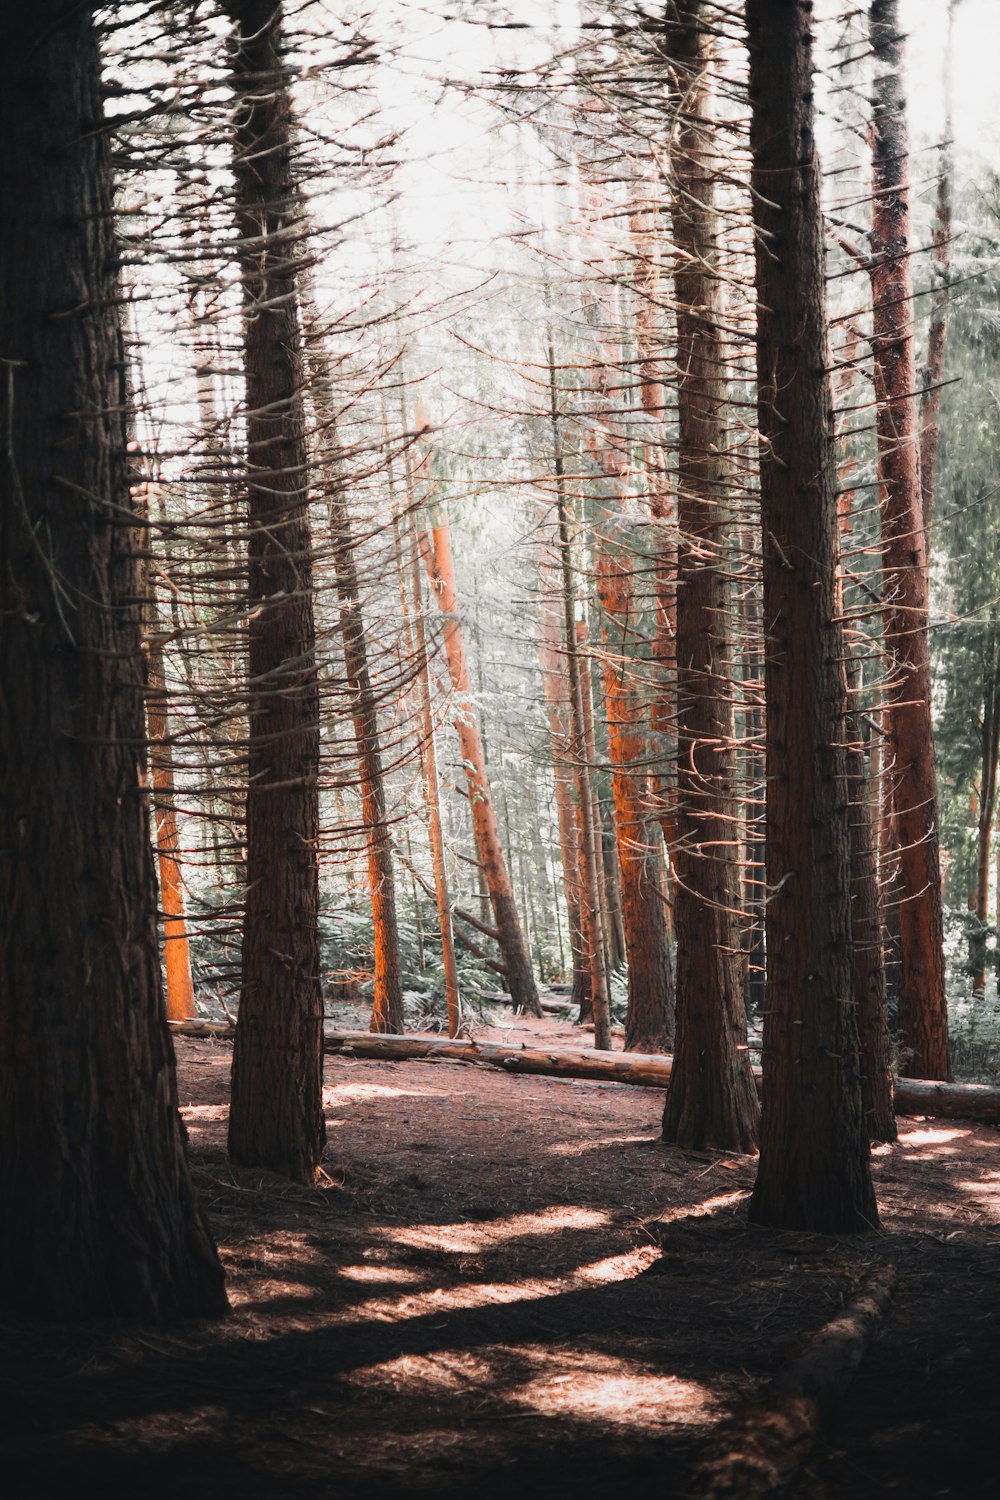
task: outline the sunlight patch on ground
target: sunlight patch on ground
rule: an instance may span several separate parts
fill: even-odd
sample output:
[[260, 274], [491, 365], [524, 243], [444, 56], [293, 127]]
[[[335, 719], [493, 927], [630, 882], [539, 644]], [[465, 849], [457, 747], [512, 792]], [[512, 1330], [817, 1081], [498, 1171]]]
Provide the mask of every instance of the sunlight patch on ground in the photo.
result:
[[534, 1371], [526, 1381], [506, 1390], [496, 1374], [509, 1360], [510, 1350], [504, 1346], [487, 1346], [476, 1353], [448, 1350], [426, 1355], [407, 1355], [356, 1370], [351, 1384], [386, 1389], [417, 1399], [484, 1394], [491, 1406], [526, 1407], [539, 1415], [603, 1422], [621, 1426], [654, 1430], [677, 1425], [711, 1425], [725, 1413], [714, 1393], [704, 1385], [672, 1375], [650, 1372], [645, 1365], [596, 1352], [517, 1344], [517, 1363]]
[[585, 1155], [600, 1147], [612, 1147], [630, 1145], [649, 1145], [651, 1140], [650, 1134], [621, 1133], [617, 1135], [601, 1137], [588, 1137], [584, 1140], [549, 1143], [544, 1149], [544, 1154], [568, 1157]]
[[389, 1264], [371, 1265], [356, 1264], [340, 1267], [337, 1274], [353, 1281], [365, 1283], [417, 1283], [426, 1282], [430, 1272]]
[[535, 1213], [519, 1214], [477, 1223], [456, 1223], [440, 1225], [419, 1225], [404, 1229], [391, 1228], [382, 1232], [394, 1244], [417, 1248], [429, 1248], [464, 1254], [471, 1254], [494, 1246], [498, 1243], [535, 1234], [605, 1227], [611, 1223], [611, 1217], [607, 1212], [559, 1205]]
[[228, 1117], [229, 1109], [228, 1104], [212, 1105], [189, 1105], [181, 1106], [179, 1112], [187, 1124], [224, 1120]]
[[717, 1399], [706, 1386], [671, 1375], [651, 1373], [639, 1363], [593, 1353], [571, 1354], [563, 1350], [555, 1360], [550, 1351], [534, 1350], [535, 1357], [542, 1368], [536, 1376], [507, 1395], [509, 1402], [530, 1406], [543, 1415], [573, 1416], [631, 1427], [653, 1429], [678, 1424], [709, 1424], [718, 1421], [723, 1414]]
[[635, 1250], [585, 1265], [561, 1278], [527, 1279], [512, 1283], [492, 1282], [470, 1283], [448, 1288], [439, 1288], [396, 1298], [373, 1298], [352, 1307], [338, 1321], [354, 1323], [368, 1321], [396, 1322], [453, 1312], [557, 1297], [576, 1291], [633, 1279], [660, 1257], [658, 1247], [643, 1246]]
[[[305, 1283], [277, 1280], [262, 1276], [255, 1280], [252, 1290], [243, 1290], [237, 1281], [231, 1279], [227, 1283], [227, 1291], [231, 1305], [235, 1308], [243, 1306], [278, 1302], [285, 1303], [291, 1302], [304, 1303], [315, 1301], [319, 1294], [315, 1287]], [[226, 1267], [231, 1273], [234, 1268]]]
[[426, 1355], [407, 1355], [359, 1369], [353, 1373], [351, 1383], [392, 1389], [416, 1397], [455, 1395], [490, 1389], [493, 1381], [493, 1365], [486, 1351], [480, 1355], [454, 1349]]
[[993, 1219], [1000, 1219], [1000, 1171], [983, 1171], [974, 1179], [961, 1180], [956, 1184], [958, 1188], [969, 1196], [981, 1211], [975, 1218], [981, 1219], [987, 1216]]
[[376, 1098], [420, 1098], [442, 1097], [442, 1091], [438, 1089], [409, 1089], [371, 1083], [362, 1083], [352, 1084], [339, 1082], [333, 1085], [326, 1085], [323, 1090], [323, 1101], [325, 1105], [336, 1105], [349, 1100], [364, 1100]]
[[937, 1146], [945, 1145], [951, 1142], [971, 1135], [970, 1129], [918, 1129], [902, 1132], [898, 1135], [898, 1140], [901, 1145], [910, 1147]]
[[733, 1206], [745, 1200], [748, 1195], [748, 1189], [738, 1190], [719, 1195], [691, 1204], [683, 1205], [675, 1209], [668, 1209], [650, 1216], [645, 1222], [674, 1222], [688, 1218], [699, 1218], [711, 1212]]

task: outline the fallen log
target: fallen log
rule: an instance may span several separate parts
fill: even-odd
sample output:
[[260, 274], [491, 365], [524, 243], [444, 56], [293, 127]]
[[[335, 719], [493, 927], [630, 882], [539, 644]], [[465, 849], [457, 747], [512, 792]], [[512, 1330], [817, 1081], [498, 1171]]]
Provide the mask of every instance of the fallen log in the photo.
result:
[[[529, 1047], [411, 1035], [404, 1036], [326, 1029], [324, 1045], [328, 1053], [350, 1053], [357, 1057], [397, 1061], [426, 1059], [487, 1064], [514, 1073], [570, 1077], [665, 1089], [673, 1062], [670, 1054], [613, 1053], [584, 1049]], [[895, 1088], [896, 1113], [971, 1120], [993, 1124], [1000, 1124], [1000, 1089], [978, 1084], [946, 1083], [905, 1078], [897, 1081]], [[235, 1029], [226, 1023], [184, 1021], [168, 1023], [175, 1034], [231, 1041]], [[753, 1069], [760, 1090], [760, 1069]]]
[[896, 1114], [913, 1115], [925, 1114], [934, 1117], [969, 1119], [985, 1123], [1000, 1123], [1000, 1089], [986, 1085], [967, 1083], [948, 1083], [908, 1078], [897, 1079], [894, 1086], [894, 1105]]
[[682, 1491], [685, 1500], [759, 1500], [777, 1493], [792, 1480], [801, 1467], [832, 1408], [844, 1394], [890, 1302], [896, 1278], [895, 1266], [884, 1266], [875, 1271], [859, 1294], [809, 1341], [802, 1355], [773, 1383], [764, 1398], [748, 1406], [718, 1430]]

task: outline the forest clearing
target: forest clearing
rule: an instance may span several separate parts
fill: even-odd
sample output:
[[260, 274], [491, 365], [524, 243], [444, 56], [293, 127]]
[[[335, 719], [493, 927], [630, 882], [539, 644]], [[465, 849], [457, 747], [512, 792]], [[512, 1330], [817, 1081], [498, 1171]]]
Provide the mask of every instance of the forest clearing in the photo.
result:
[[[1000, 1365], [996, 1286], [1000, 1232], [1000, 1152], [995, 1128], [955, 1121], [901, 1118], [899, 1142], [876, 1149], [873, 1165], [885, 1233], [860, 1239], [751, 1230], [744, 1220], [754, 1161], [718, 1152], [678, 1152], [659, 1141], [662, 1094], [651, 1089], [543, 1078], [510, 1078], [481, 1066], [327, 1059], [324, 1094], [330, 1143], [323, 1176], [313, 1189], [228, 1164], [224, 1144], [231, 1046], [178, 1038], [180, 1093], [195, 1175], [222, 1255], [233, 1312], [223, 1324], [183, 1324], [175, 1334], [89, 1326], [8, 1330], [4, 1406], [6, 1493], [27, 1500], [91, 1482], [153, 1496], [243, 1494], [250, 1496], [615, 1495], [641, 1484], [671, 1495], [697, 1480], [713, 1434], [734, 1408], [761, 1400], [809, 1339], [885, 1266], [896, 1267], [892, 1300], [849, 1392], [805, 1443], [779, 1443], [789, 1462], [781, 1492], [799, 1499], [994, 1495], [993, 1418]], [[558, 1048], [579, 1045], [579, 1027], [505, 1016], [482, 1037]], [[770, 1494], [742, 1485], [689, 1493]]]
[[0, 1300], [6, 1495], [42, 1500], [73, 1487], [206, 1496], [615, 1495], [648, 1488], [686, 1500], [993, 1494], [1000, 1224], [1000, 121], [994, 0], [152, 0], [36, 0], [9, 8], [0, 60]]

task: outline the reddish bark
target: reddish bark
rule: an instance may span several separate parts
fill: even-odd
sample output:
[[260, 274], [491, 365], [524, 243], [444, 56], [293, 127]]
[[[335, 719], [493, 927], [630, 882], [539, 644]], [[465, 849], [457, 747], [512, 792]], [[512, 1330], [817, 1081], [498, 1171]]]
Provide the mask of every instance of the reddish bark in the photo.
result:
[[183, 878], [179, 857], [179, 841], [174, 794], [174, 779], [162, 645], [155, 630], [147, 639], [148, 682], [146, 711], [150, 750], [150, 775], [156, 831], [156, 848], [163, 927], [167, 1017], [173, 1021], [193, 1018], [195, 1014], [194, 994], [187, 929]]
[[435, 899], [441, 942], [446, 1008], [449, 1036], [456, 1037], [461, 1023], [460, 991], [448, 885], [441, 811], [435, 728], [433, 720], [429, 664], [420, 577], [419, 547], [415, 520], [411, 511], [411, 562], [421, 741], [421, 759], [432, 861]]
[[673, 767], [676, 761], [676, 642], [677, 518], [667, 470], [666, 389], [662, 379], [659, 281], [660, 271], [656, 230], [658, 211], [656, 204], [645, 213], [636, 213], [631, 217], [635, 251], [635, 288], [637, 299], [635, 331], [639, 396], [648, 431], [644, 454], [647, 490], [655, 537], [655, 566], [656, 624], [652, 653], [655, 666], [654, 687], [649, 712], [652, 746], [655, 752], [654, 783], [658, 797], [658, 813], [665, 842], [672, 855], [677, 836]]
[[515, 1007], [535, 1015], [541, 1015], [536, 986], [506, 864], [489, 782], [484, 748], [476, 712], [471, 700], [471, 684], [462, 633], [449, 529], [444, 510], [436, 509], [429, 538], [420, 539], [424, 558], [442, 616], [444, 649], [455, 700], [454, 721], [460, 744], [476, 845], [488, 888], [504, 965], [505, 975]]
[[877, 406], [878, 463], [882, 509], [884, 636], [890, 667], [888, 714], [892, 754], [891, 783], [895, 852], [898, 863], [900, 964], [897, 1025], [901, 1048], [900, 1073], [943, 1080], [950, 1077], [929, 646], [927, 556], [920, 479], [912, 310], [907, 128], [903, 76], [903, 41], [899, 32], [896, 0], [872, 0], [870, 22], [876, 69], [872, 137], [873, 181], [872, 248], [873, 341]]
[[677, 709], [676, 842], [673, 849], [677, 951], [677, 1034], [674, 1072], [664, 1112], [664, 1137], [686, 1147], [752, 1150], [756, 1143], [758, 1108], [750, 1067], [740, 959], [738, 851], [731, 679], [730, 598], [726, 550], [733, 519], [727, 496], [725, 352], [721, 332], [720, 284], [718, 280], [709, 44], [700, 29], [701, 0], [683, 0], [672, 7], [666, 43], [674, 70], [674, 99], [678, 108], [671, 161], [673, 238], [678, 251], [674, 282], [676, 300], [679, 434], [677, 479], [679, 547], [676, 598], [676, 699]]
[[320, 739], [307, 494], [308, 463], [301, 398], [302, 370], [293, 243], [295, 220], [291, 162], [289, 83], [282, 64], [281, 9], [273, 0], [227, 0], [234, 28], [230, 44], [232, 84], [236, 100], [235, 144], [236, 220], [243, 285], [247, 438], [249, 747], [246, 825], [248, 883], [244, 926], [241, 994], [233, 1062], [229, 1147], [233, 1160], [311, 1183], [322, 1154], [325, 1132], [322, 1108], [322, 1009], [318, 941], [318, 774]]
[[674, 993], [663, 901], [657, 884], [658, 866], [650, 840], [654, 826], [648, 787], [648, 745], [647, 708], [630, 659], [630, 621], [634, 612], [631, 565], [627, 557], [613, 553], [607, 541], [601, 541], [596, 585], [604, 616], [603, 664], [609, 759], [611, 766], [628, 976], [628, 1002], [625, 1050], [648, 1052], [666, 1051], [673, 1037]]

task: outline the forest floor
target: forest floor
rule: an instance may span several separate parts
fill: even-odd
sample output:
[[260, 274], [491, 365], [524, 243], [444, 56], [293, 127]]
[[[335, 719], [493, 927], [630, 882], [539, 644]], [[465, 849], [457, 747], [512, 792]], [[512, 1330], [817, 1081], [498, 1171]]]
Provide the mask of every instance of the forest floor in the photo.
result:
[[[901, 1119], [899, 1143], [874, 1152], [883, 1231], [853, 1240], [761, 1231], [745, 1223], [754, 1159], [675, 1151], [658, 1141], [662, 1096], [652, 1089], [506, 1074], [475, 1065], [326, 1058], [327, 1151], [324, 1181], [313, 1190], [227, 1164], [225, 1137], [231, 1047], [224, 1043], [178, 1039], [180, 1094], [196, 1176], [227, 1271], [232, 1316], [168, 1331], [102, 1324], [42, 1328], [27, 1321], [3, 1330], [2, 1491], [11, 1500], [31, 1500], [87, 1489], [151, 1497], [212, 1497], [596, 1496], [611, 1500], [639, 1484], [665, 1496], [680, 1492], [716, 1426], [740, 1403], [766, 1395], [767, 1384], [880, 1265], [898, 1267], [896, 1296], [848, 1394], [787, 1494], [795, 1500], [996, 1495], [996, 1415], [1000, 1370], [1000, 1137], [995, 1129], [952, 1121]], [[584, 1033], [565, 1021], [512, 1019], [476, 1037], [579, 1046]]]

